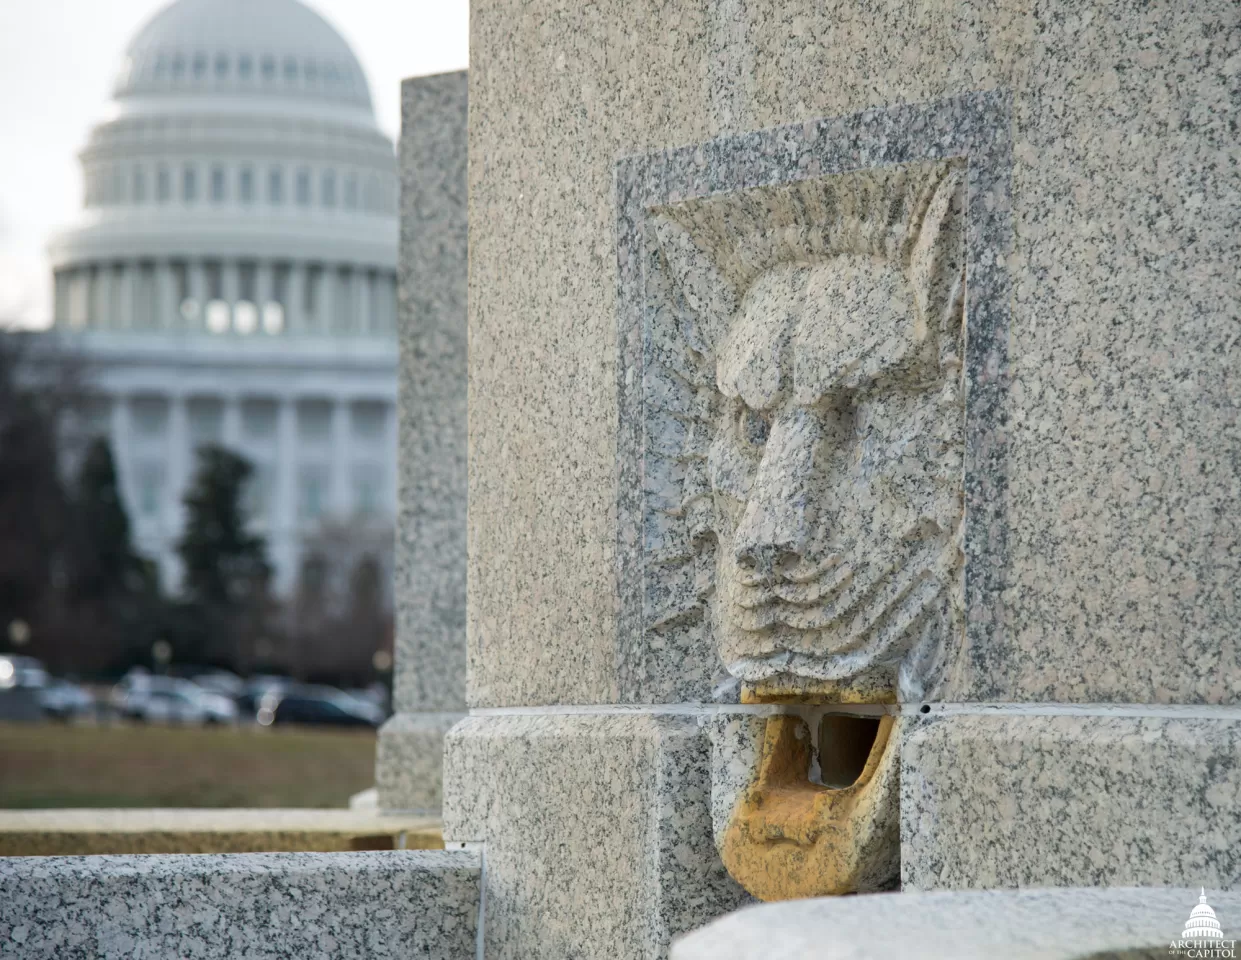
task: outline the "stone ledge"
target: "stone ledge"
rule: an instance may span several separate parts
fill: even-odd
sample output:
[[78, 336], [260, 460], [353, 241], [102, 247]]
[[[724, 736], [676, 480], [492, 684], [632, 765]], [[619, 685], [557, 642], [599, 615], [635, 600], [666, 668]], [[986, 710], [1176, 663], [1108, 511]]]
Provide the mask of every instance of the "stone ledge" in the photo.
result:
[[66, 809], [60, 810], [0, 811], [0, 856], [72, 856], [116, 854], [196, 854], [358, 851], [362, 850], [441, 849], [443, 845], [439, 819], [348, 810], [278, 809]]
[[[1054, 890], [988, 891], [886, 894], [782, 902], [751, 907], [724, 917], [674, 943], [671, 960], [752, 960], [757, 957], [779, 957], [786, 960], [889, 960], [902, 956], [928, 960], [1077, 960], [1107, 957], [1116, 960], [1140, 960], [1170, 957], [1169, 944], [1180, 939], [1185, 923], [1199, 899], [1199, 889], [1063, 888]], [[1221, 912], [1225, 936], [1232, 938], [1241, 919], [1241, 894], [1208, 894], [1209, 903]]]
[[416, 957], [428, 960], [473, 960], [481, 868], [478, 855], [466, 852], [397, 851], [388, 853], [14, 858], [0, 861], [0, 948], [0, 954], [31, 960], [86, 960], [92, 958], [171, 957], [186, 960], [244, 957], [248, 960], [309, 960]]

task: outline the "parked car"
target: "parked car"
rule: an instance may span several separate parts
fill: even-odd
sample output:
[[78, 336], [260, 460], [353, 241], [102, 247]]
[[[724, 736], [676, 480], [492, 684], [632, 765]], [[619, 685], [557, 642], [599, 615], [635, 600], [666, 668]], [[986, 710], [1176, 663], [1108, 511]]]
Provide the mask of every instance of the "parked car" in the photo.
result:
[[375, 683], [365, 688], [350, 689], [344, 692], [356, 699], [366, 703], [372, 703], [381, 710], [386, 718], [390, 712], [390, 698], [388, 689], [382, 683]]
[[131, 672], [112, 691], [111, 702], [114, 709], [123, 717], [150, 722], [199, 723], [235, 723], [239, 715], [236, 703], [229, 697], [203, 689], [191, 681], [162, 676], [153, 676], [144, 672]]
[[62, 679], [52, 679], [39, 693], [40, 704], [45, 714], [55, 718], [65, 720], [93, 714], [96, 706], [94, 696], [85, 688], [77, 684]]
[[246, 682], [231, 672], [223, 670], [215, 670], [198, 674], [190, 678], [197, 686], [209, 692], [222, 695], [234, 700], [244, 694], [246, 687]]
[[229, 724], [238, 722], [240, 714], [236, 702], [229, 696], [200, 688], [195, 688], [189, 695], [196, 697], [203, 712], [204, 723], [213, 724]]
[[235, 700], [242, 714], [254, 718], [261, 707], [263, 700], [270, 695], [280, 695], [297, 685], [290, 677], [275, 675], [257, 675], [246, 681], [243, 691]]
[[31, 689], [41, 689], [48, 683], [49, 675], [41, 662], [33, 657], [13, 655], [0, 656], [0, 689], [24, 688]]
[[0, 657], [0, 721], [37, 722], [45, 715], [38, 699], [48, 680], [47, 672], [38, 660], [25, 656], [8, 655]]
[[291, 689], [282, 693], [271, 693], [262, 700], [257, 717], [258, 722], [264, 726], [276, 724], [305, 724], [376, 728], [384, 721], [383, 711], [375, 705], [361, 701], [338, 690], [312, 687]]
[[110, 691], [108, 701], [114, 712], [123, 717], [134, 719], [141, 719], [143, 713], [142, 706], [146, 699], [156, 690], [171, 691], [176, 681], [171, 678], [154, 676], [144, 669], [137, 668], [128, 672]]
[[206, 722], [206, 714], [198, 698], [179, 690], [160, 689], [149, 691], [134, 702], [130, 715], [145, 722], [193, 724], [201, 724]]

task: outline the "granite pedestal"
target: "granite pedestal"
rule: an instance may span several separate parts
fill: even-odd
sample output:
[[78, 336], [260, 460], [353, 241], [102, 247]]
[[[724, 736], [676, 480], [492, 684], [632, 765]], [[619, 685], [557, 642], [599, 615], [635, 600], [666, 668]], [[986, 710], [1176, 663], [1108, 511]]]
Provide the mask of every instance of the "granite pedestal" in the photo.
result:
[[394, 715], [380, 731], [376, 767], [380, 809], [439, 813], [442, 792], [441, 773], [444, 734], [464, 712], [466, 561], [466, 148], [467, 74], [462, 72], [410, 79], [402, 85], [401, 190], [399, 297], [399, 506], [395, 560], [396, 625]]

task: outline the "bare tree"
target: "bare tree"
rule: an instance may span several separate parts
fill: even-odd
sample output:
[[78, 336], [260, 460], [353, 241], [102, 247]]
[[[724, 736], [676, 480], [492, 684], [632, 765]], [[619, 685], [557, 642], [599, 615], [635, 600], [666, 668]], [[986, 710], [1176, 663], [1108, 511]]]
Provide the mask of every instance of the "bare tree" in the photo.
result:
[[392, 530], [386, 525], [358, 523], [328, 523], [305, 543], [297, 587], [288, 608], [286, 657], [294, 674], [304, 679], [332, 679], [353, 684], [361, 684], [376, 677], [376, 653], [391, 654], [392, 636], [391, 582]]

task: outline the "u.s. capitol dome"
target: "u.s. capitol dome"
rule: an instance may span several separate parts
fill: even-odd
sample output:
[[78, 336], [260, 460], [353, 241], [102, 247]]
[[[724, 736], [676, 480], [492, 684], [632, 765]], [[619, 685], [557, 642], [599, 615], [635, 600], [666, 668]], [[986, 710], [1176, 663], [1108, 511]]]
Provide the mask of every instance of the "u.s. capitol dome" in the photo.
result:
[[395, 426], [397, 190], [393, 145], [377, 126], [366, 76], [348, 44], [325, 20], [298, 0], [176, 0], [140, 30], [124, 54], [108, 108], [80, 153], [86, 200], [78, 220], [54, 238], [49, 248], [54, 272], [54, 327], [86, 355], [97, 397], [91, 411], [95, 429], [110, 435], [138, 546], [158, 562], [170, 586], [180, 577], [175, 547], [184, 520], [181, 502], [198, 446], [216, 442], [245, 454], [257, 468], [247, 500], [252, 524], [266, 535], [279, 588], [293, 584], [305, 539], [331, 520], [391, 523], [395, 501]]

